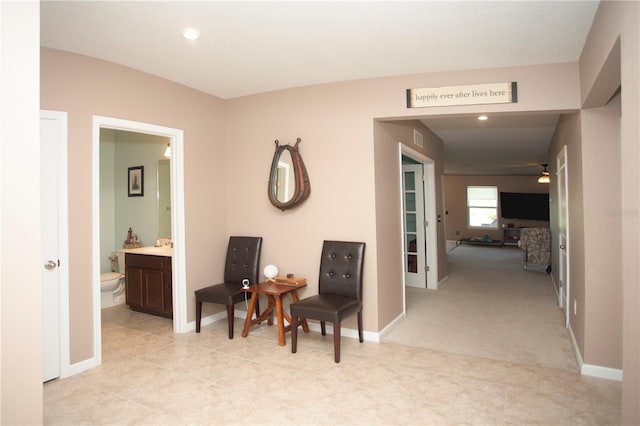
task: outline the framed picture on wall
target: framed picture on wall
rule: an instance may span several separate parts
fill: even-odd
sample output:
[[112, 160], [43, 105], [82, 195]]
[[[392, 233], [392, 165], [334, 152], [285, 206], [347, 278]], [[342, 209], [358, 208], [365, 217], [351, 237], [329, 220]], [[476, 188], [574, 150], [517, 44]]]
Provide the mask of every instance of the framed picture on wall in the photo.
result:
[[137, 166], [133, 167], [128, 167], [128, 197], [140, 197], [144, 196], [144, 166]]

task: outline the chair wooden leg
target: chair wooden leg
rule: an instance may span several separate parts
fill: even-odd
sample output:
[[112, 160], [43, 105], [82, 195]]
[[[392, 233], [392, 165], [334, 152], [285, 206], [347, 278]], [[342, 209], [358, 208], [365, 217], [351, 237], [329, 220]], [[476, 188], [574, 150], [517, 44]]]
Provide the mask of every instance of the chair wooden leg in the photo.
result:
[[333, 330], [334, 352], [334, 359], [335, 363], [339, 363], [340, 361], [340, 341], [341, 325], [339, 321], [333, 323]]
[[321, 327], [321, 333], [324, 337], [326, 334], [326, 330], [325, 321], [321, 321], [320, 323]]
[[291, 349], [292, 353], [296, 353], [297, 352], [297, 348], [298, 326], [297, 316], [293, 315], [291, 315], [291, 325], [290, 323], [291, 331]]
[[228, 328], [229, 338], [229, 339], [233, 339], [234, 329], [234, 305], [227, 305]]
[[362, 315], [362, 311], [359, 311], [357, 314], [358, 329], [359, 335], [359, 339], [360, 343], [363, 343], [364, 339], [363, 338], [363, 330]]
[[196, 332], [199, 333], [201, 328], [202, 305], [203, 301], [196, 301]]

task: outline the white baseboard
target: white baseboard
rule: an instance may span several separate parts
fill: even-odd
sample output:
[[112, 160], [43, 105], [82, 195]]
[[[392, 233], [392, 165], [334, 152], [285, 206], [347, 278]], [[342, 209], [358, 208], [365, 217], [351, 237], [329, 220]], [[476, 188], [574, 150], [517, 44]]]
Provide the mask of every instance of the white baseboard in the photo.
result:
[[[359, 339], [358, 329], [346, 328], [341, 328], [340, 333], [341, 337], [346, 337], [355, 339]], [[378, 342], [380, 341], [380, 334], [373, 332], [369, 332], [365, 330], [363, 333], [363, 338], [365, 341]], [[308, 322], [309, 327], [310, 331], [321, 332], [321, 328], [319, 322]], [[326, 331], [327, 335], [333, 335], [333, 327], [327, 324]]]
[[83, 372], [99, 366], [100, 364], [95, 356], [88, 359], [71, 365], [66, 369], [64, 377], [62, 374], [60, 377], [61, 378], [72, 376]]
[[581, 375], [619, 381], [623, 381], [623, 370], [589, 364], [585, 364], [581, 354], [571, 326], [569, 324], [568, 330], [570, 335], [576, 358]]
[[[226, 320], [227, 316], [226, 310], [224, 310], [214, 314], [206, 316], [201, 318], [201, 326], [205, 326], [213, 323], [223, 319]], [[195, 320], [186, 324], [185, 332], [191, 331], [195, 331]], [[236, 312], [233, 316], [240, 317]], [[242, 318], [246, 317], [243, 314]]]
[[623, 381], [623, 370], [587, 364], [583, 364], [580, 370], [582, 375], [601, 378], [618, 381]]
[[401, 321], [405, 319], [406, 315], [403, 312], [399, 315], [386, 326], [378, 333], [378, 339], [382, 338], [383, 337], [393, 330]]
[[[340, 333], [342, 337], [347, 337], [357, 339], [359, 339], [358, 329], [346, 328], [342, 327]], [[380, 342], [381, 333], [371, 332], [364, 330], [363, 333], [363, 337], [365, 341]], [[321, 328], [319, 322], [312, 321], [308, 322], [310, 331], [321, 332]], [[246, 311], [236, 310], [234, 316], [242, 319], [246, 318]], [[327, 335], [333, 335], [333, 328], [330, 324], [326, 328]]]
[[446, 276], [440, 280], [438, 284], [438, 288], [445, 283], [448, 279], [448, 275]]

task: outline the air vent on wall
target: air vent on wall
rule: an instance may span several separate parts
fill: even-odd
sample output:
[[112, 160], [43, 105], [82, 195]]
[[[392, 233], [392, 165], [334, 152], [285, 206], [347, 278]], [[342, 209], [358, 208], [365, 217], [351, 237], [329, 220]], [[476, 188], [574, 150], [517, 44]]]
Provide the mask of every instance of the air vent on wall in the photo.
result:
[[422, 148], [423, 146], [423, 136], [420, 132], [415, 129], [414, 130], [414, 145], [416, 145]]

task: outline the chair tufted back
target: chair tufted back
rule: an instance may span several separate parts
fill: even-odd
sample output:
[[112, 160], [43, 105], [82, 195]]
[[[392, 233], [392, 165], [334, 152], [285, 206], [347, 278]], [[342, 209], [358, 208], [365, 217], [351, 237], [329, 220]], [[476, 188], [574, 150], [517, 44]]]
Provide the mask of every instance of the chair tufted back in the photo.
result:
[[361, 242], [324, 241], [322, 251], [319, 275], [319, 294], [330, 294], [349, 297], [362, 301], [362, 281], [365, 243]]
[[259, 266], [261, 249], [262, 237], [254, 237], [230, 236], [229, 240], [225, 265], [224, 280], [225, 283], [241, 283], [243, 279], [249, 279], [251, 284], [257, 283], [259, 279]]

